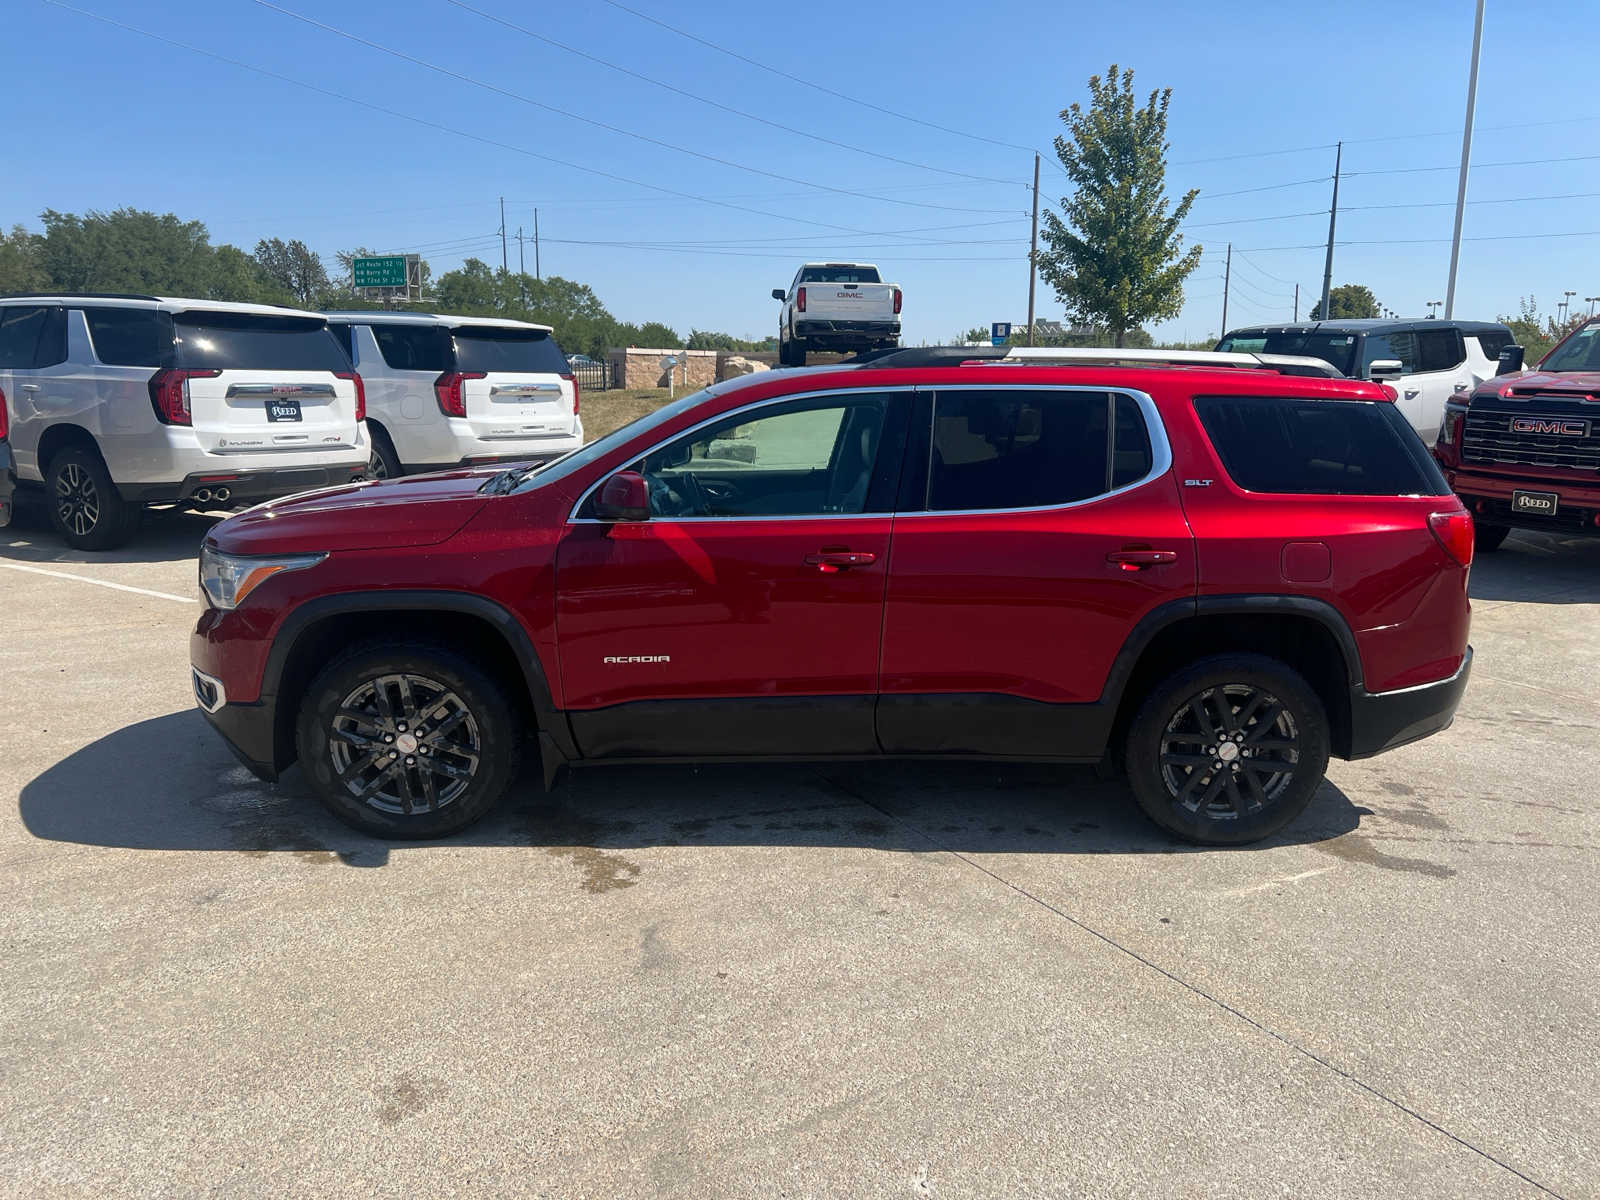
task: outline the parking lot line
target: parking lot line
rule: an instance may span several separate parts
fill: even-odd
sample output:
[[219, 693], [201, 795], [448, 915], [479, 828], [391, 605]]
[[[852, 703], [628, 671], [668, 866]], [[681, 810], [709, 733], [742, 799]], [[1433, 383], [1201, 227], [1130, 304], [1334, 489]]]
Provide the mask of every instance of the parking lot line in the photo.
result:
[[190, 605], [197, 604], [197, 598], [193, 596], [184, 596], [101, 580], [70, 573], [57, 571], [14, 563], [0, 562], [0, 567], [40, 575], [81, 582], [121, 591], [169, 600]]

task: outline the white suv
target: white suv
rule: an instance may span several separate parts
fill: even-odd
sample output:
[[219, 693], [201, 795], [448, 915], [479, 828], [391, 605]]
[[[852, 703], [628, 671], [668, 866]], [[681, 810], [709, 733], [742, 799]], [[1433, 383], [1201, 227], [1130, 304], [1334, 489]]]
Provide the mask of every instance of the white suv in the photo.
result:
[[132, 535], [145, 505], [225, 508], [365, 477], [371, 452], [364, 430], [362, 385], [319, 314], [278, 307], [143, 296], [74, 294], [0, 297], [0, 391], [9, 410], [10, 436], [19, 482], [45, 485], [52, 521], [71, 546], [93, 550], [113, 548]]
[[369, 428], [372, 444], [371, 474], [381, 478], [487, 462], [549, 460], [583, 445], [579, 387], [550, 327], [505, 319], [378, 311], [327, 313], [329, 324], [364, 380], [369, 406]]

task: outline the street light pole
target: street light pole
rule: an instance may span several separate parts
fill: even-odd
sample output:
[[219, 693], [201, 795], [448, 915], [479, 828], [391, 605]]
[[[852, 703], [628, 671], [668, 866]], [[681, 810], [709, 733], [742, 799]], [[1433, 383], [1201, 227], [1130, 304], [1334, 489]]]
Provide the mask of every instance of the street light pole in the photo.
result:
[[1594, 306], [1597, 301], [1600, 301], [1600, 296], [1594, 297], [1586, 297], [1585, 300], [1590, 306], [1588, 317], [1592, 318], [1594, 315]]
[[1445, 309], [1445, 319], [1452, 318], [1456, 288], [1462, 228], [1470, 158], [1484, 10], [1484, 0], [1477, 0], [1459, 175]]
[[1571, 298], [1577, 294], [1574, 290], [1568, 290], [1563, 293], [1566, 298], [1564, 305], [1566, 316], [1571, 317]]
[[1335, 173], [1333, 179], [1333, 186], [1325, 269], [1320, 307], [1321, 319], [1326, 320], [1330, 317], [1330, 299], [1335, 233], [1337, 214], [1339, 181], [1342, 162], [1342, 141], [1337, 144]]

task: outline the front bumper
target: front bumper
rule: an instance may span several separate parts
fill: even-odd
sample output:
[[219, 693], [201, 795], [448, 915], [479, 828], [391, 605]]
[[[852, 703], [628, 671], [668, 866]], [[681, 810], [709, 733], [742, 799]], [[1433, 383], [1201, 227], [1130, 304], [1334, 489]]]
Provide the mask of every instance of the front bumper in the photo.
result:
[[1456, 673], [1444, 680], [1384, 693], [1370, 693], [1360, 687], [1353, 690], [1351, 698], [1351, 718], [1350, 759], [1367, 758], [1440, 732], [1451, 724], [1470, 674], [1474, 651], [1469, 646]]
[[216, 685], [217, 681], [192, 668], [192, 675], [197, 705], [240, 762], [260, 779], [272, 783], [278, 776], [275, 749], [275, 706], [268, 697], [254, 704], [228, 703]]
[[[1527, 478], [1448, 467], [1445, 472], [1449, 484], [1478, 522], [1488, 525], [1498, 525], [1570, 535], [1579, 534], [1600, 535], [1600, 480], [1582, 483], [1566, 479]], [[1525, 512], [1513, 512], [1510, 505], [1515, 491], [1553, 493], [1558, 497], [1555, 515], [1546, 516]]]

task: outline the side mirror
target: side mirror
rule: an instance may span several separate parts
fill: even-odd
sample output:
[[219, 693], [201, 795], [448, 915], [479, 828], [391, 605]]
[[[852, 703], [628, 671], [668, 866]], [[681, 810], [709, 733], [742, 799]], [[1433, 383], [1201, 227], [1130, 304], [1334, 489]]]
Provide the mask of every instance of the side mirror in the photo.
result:
[[650, 516], [648, 484], [642, 474], [631, 470], [624, 470], [608, 478], [602, 486], [594, 508], [598, 520], [615, 522], [622, 521], [633, 522], [649, 520]]
[[1503, 375], [1512, 374], [1522, 370], [1524, 365], [1525, 351], [1524, 347], [1513, 344], [1502, 348], [1497, 357], [1497, 375]]
[[1396, 379], [1402, 376], [1405, 372], [1402, 362], [1396, 359], [1373, 360], [1369, 368], [1369, 378], [1373, 380], [1383, 380]]
[[787, 299], [787, 294], [785, 290], [780, 288], [774, 288], [771, 292], [772, 298], [781, 302]]

